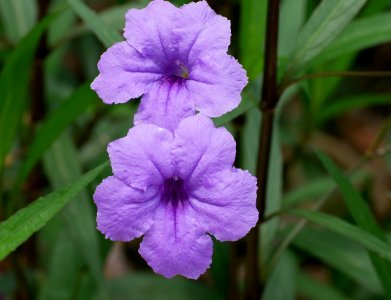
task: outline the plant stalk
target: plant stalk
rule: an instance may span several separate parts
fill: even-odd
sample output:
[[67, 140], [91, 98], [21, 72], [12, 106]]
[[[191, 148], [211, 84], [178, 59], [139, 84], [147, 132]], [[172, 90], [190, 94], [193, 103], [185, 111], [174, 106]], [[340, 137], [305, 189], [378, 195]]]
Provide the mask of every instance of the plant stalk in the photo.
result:
[[262, 286], [260, 278], [260, 240], [260, 225], [263, 220], [266, 207], [266, 191], [273, 129], [274, 119], [274, 111], [278, 101], [279, 95], [277, 85], [277, 61], [278, 39], [279, 12], [280, 0], [268, 0], [268, 8], [264, 57], [265, 62], [261, 97], [261, 103], [262, 117], [259, 144], [257, 167], [258, 190], [257, 195], [257, 208], [259, 212], [259, 220], [257, 226], [253, 228], [248, 237], [247, 246], [247, 264], [245, 298], [247, 300], [259, 300], [262, 293]]

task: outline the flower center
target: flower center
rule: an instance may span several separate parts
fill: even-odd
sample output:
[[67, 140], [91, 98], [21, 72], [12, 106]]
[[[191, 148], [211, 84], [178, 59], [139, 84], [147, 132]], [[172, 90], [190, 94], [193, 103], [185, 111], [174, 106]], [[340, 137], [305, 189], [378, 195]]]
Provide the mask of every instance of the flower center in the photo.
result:
[[176, 60], [175, 63], [176, 67], [177, 65], [175, 75], [182, 78], [186, 79], [189, 78], [189, 71], [186, 65], [179, 60]]
[[161, 200], [165, 203], [171, 203], [175, 206], [177, 206], [180, 202], [184, 202], [188, 200], [188, 194], [185, 188], [185, 185], [183, 180], [177, 177], [172, 177], [174, 178], [167, 179], [164, 183], [162, 187], [161, 193], [162, 197]]

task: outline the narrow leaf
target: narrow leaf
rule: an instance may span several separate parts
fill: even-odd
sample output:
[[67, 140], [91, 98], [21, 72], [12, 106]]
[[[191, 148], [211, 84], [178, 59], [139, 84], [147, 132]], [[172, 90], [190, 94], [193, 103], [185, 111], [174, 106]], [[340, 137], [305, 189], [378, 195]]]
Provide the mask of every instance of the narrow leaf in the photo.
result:
[[387, 12], [357, 20], [348, 25], [338, 38], [336, 39], [326, 48], [322, 52], [312, 63], [318, 63], [331, 60], [348, 53], [356, 52], [367, 48], [372, 47], [391, 41], [391, 13]]
[[217, 127], [223, 126], [225, 125], [237, 117], [243, 114], [250, 109], [256, 106], [256, 101], [251, 98], [251, 96], [247, 94], [249, 93], [244, 93], [242, 100], [239, 105], [238, 107], [222, 116], [213, 119], [214, 122]]
[[296, 291], [296, 280], [298, 269], [297, 262], [293, 254], [288, 251], [281, 256], [280, 260], [268, 278], [266, 283], [264, 292], [262, 300], [294, 300]]
[[[291, 207], [308, 201], [315, 200], [328, 193], [337, 186], [334, 181], [328, 177], [326, 178], [321, 178], [312, 180], [286, 193], [283, 198], [283, 204], [284, 208]], [[365, 179], [367, 175], [364, 172], [360, 172], [351, 176], [351, 180], [354, 182], [360, 182]]]
[[[102, 266], [102, 262], [100, 257], [98, 239], [94, 212], [91, 205], [92, 201], [84, 189], [75, 197], [75, 201], [70, 202], [64, 209], [62, 215], [64, 217], [66, 228], [72, 240], [74, 245], [88, 267], [95, 280], [96, 287], [103, 287], [103, 280], [101, 272]], [[53, 189], [58, 189], [72, 181], [73, 178], [77, 178], [81, 176], [81, 169], [77, 152], [69, 134], [64, 134], [55, 142], [50, 150], [46, 155], [44, 161], [45, 170]]]
[[[305, 17], [307, 0], [286, 0], [281, 2], [281, 6], [279, 22], [278, 47], [278, 55], [281, 57], [287, 58], [291, 53], [293, 49], [294, 45], [293, 41], [296, 39], [305, 20]], [[261, 59], [262, 53], [254, 53]]]
[[29, 32], [36, 22], [37, 20], [37, 6], [36, 1], [32, 0], [0, 0], [0, 14], [3, 25], [8, 39], [15, 43], [16, 43], [28, 32]]
[[299, 209], [288, 212], [306, 219], [311, 222], [326, 228], [327, 229], [333, 231], [342, 235], [356, 242], [370, 250], [378, 254], [391, 262], [391, 245], [388, 243], [381, 240], [372, 234], [336, 217], [319, 212], [306, 210], [297, 210]]
[[329, 299], [338, 300], [348, 300], [349, 298], [344, 295], [334, 287], [326, 283], [321, 282], [313, 278], [312, 277], [301, 272], [297, 277], [297, 284], [298, 290], [306, 299], [317, 300], [331, 300]]
[[38, 43], [42, 34], [54, 17], [53, 15], [47, 17], [38, 24], [32, 30], [18, 45], [7, 60], [5, 65], [0, 75], [0, 93], [2, 98], [0, 102], [0, 135], [1, 139], [0, 148], [0, 171], [2, 168], [5, 156], [11, 148], [14, 139], [26, 104], [28, 100], [27, 94], [31, 69], [32, 64]]
[[111, 46], [115, 43], [123, 40], [122, 36], [113, 28], [108, 25], [94, 12], [87, 6], [79, 0], [67, 0], [69, 4], [76, 13], [95, 34], [98, 38], [107, 48]]
[[38, 199], [26, 207], [20, 210], [8, 219], [0, 224], [0, 259], [5, 258], [8, 254], [14, 250], [35, 232], [45, 225], [50, 219], [82, 190], [86, 186], [108, 165], [105, 163], [85, 174], [73, 183], [62, 189], [54, 192], [44, 197]]
[[78, 273], [83, 266], [81, 257], [76, 249], [74, 244], [65, 230], [60, 232], [60, 233], [56, 241], [52, 254], [49, 258], [49, 268], [46, 281], [43, 282], [38, 299], [41, 300], [49, 300], [53, 299], [60, 300], [67, 300], [72, 298], [74, 291], [77, 286]]
[[70, 96], [70, 98], [66, 100], [54, 111], [45, 119], [42, 125], [39, 129], [30, 147], [26, 158], [22, 165], [18, 180], [19, 183], [25, 179], [34, 166], [61, 133], [80, 115], [90, 108], [97, 105], [100, 101], [94, 92], [90, 89], [89, 84], [84, 84], [76, 90], [74, 94]]
[[299, 34], [295, 44], [291, 59], [291, 63], [289, 68], [289, 72], [295, 72], [316, 56], [337, 37], [359, 11], [366, 2], [366, 0], [323, 0], [316, 9]]
[[339, 234], [314, 227], [310, 227], [306, 226], [295, 238], [293, 242], [294, 246], [298, 247], [311, 256], [315, 257], [326, 265], [343, 274], [368, 290], [375, 293], [382, 293], [382, 288], [380, 282], [372, 265], [367, 252], [363, 247]]
[[[272, 152], [268, 177], [270, 179], [268, 182], [266, 199], [267, 202], [265, 215], [271, 214], [277, 211], [281, 208], [282, 194], [282, 155], [280, 146], [278, 119], [276, 117], [274, 124], [274, 130], [272, 139], [271, 154]], [[240, 157], [239, 157], [241, 166], [256, 175], [256, 170], [259, 142], [259, 136], [261, 120], [261, 112], [256, 108], [252, 108], [246, 114], [246, 123], [243, 130], [241, 144]], [[272, 242], [277, 230], [278, 222], [278, 218], [275, 218], [261, 227], [263, 254], [264, 252], [263, 258], [266, 260], [271, 253], [272, 249]]]
[[355, 109], [368, 107], [372, 106], [389, 105], [391, 104], [391, 94], [361, 94], [357, 95], [353, 95], [338, 99], [327, 105], [325, 105], [323, 109], [319, 111], [317, 118], [318, 123], [321, 124], [342, 114], [351, 110]]
[[122, 299], [137, 300], [141, 299], [156, 300], [166, 299], [175, 300], [196, 300], [200, 299], [207, 300], [217, 300], [222, 299], [216, 292], [197, 282], [186, 280], [183, 278], [174, 278], [169, 280], [153, 274], [139, 273], [132, 273], [127, 276], [121, 277], [110, 281], [107, 283], [109, 294], [111, 300], [124, 300]]
[[256, 78], [262, 70], [263, 66], [263, 58], [262, 54], [264, 46], [264, 42], [266, 22], [267, 1], [251, 0], [241, 0], [240, 31], [240, 60], [247, 72], [250, 80]]
[[[369, 207], [358, 192], [331, 159], [323, 153], [317, 150], [317, 154], [323, 165], [338, 185], [348, 209], [358, 226], [376, 236], [381, 240], [386, 241], [386, 236], [385, 234], [377, 223], [371, 212]], [[373, 264], [383, 285], [384, 291], [391, 300], [391, 285], [389, 284], [391, 281], [391, 264], [383, 258], [375, 253], [369, 252]]]

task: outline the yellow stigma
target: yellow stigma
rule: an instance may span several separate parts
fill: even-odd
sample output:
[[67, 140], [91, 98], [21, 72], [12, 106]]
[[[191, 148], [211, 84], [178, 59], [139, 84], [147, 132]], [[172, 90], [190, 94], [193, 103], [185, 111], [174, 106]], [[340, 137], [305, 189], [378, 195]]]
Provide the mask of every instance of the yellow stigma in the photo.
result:
[[175, 63], [179, 68], [179, 70], [177, 71], [179, 71], [177, 75], [180, 77], [185, 78], [183, 79], [188, 79], [189, 77], [189, 71], [186, 65], [181, 62], [182, 61], [176, 60]]

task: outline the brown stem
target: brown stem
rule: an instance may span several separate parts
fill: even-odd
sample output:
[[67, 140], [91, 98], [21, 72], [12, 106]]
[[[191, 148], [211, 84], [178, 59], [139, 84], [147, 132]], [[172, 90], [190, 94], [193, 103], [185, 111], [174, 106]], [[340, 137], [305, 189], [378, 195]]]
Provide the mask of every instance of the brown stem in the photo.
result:
[[262, 288], [259, 269], [260, 265], [260, 251], [259, 247], [260, 241], [260, 230], [259, 225], [263, 219], [266, 206], [266, 195], [267, 179], [271, 146], [274, 118], [274, 110], [277, 104], [279, 97], [277, 87], [277, 62], [279, 10], [280, 0], [268, 0], [268, 8], [266, 32], [266, 39], [264, 59], [265, 63], [261, 99], [262, 120], [260, 134], [257, 168], [258, 191], [257, 198], [257, 207], [259, 211], [259, 221], [256, 227], [252, 229], [248, 237], [247, 250], [247, 262], [245, 299], [254, 300], [259, 300], [262, 293]]

